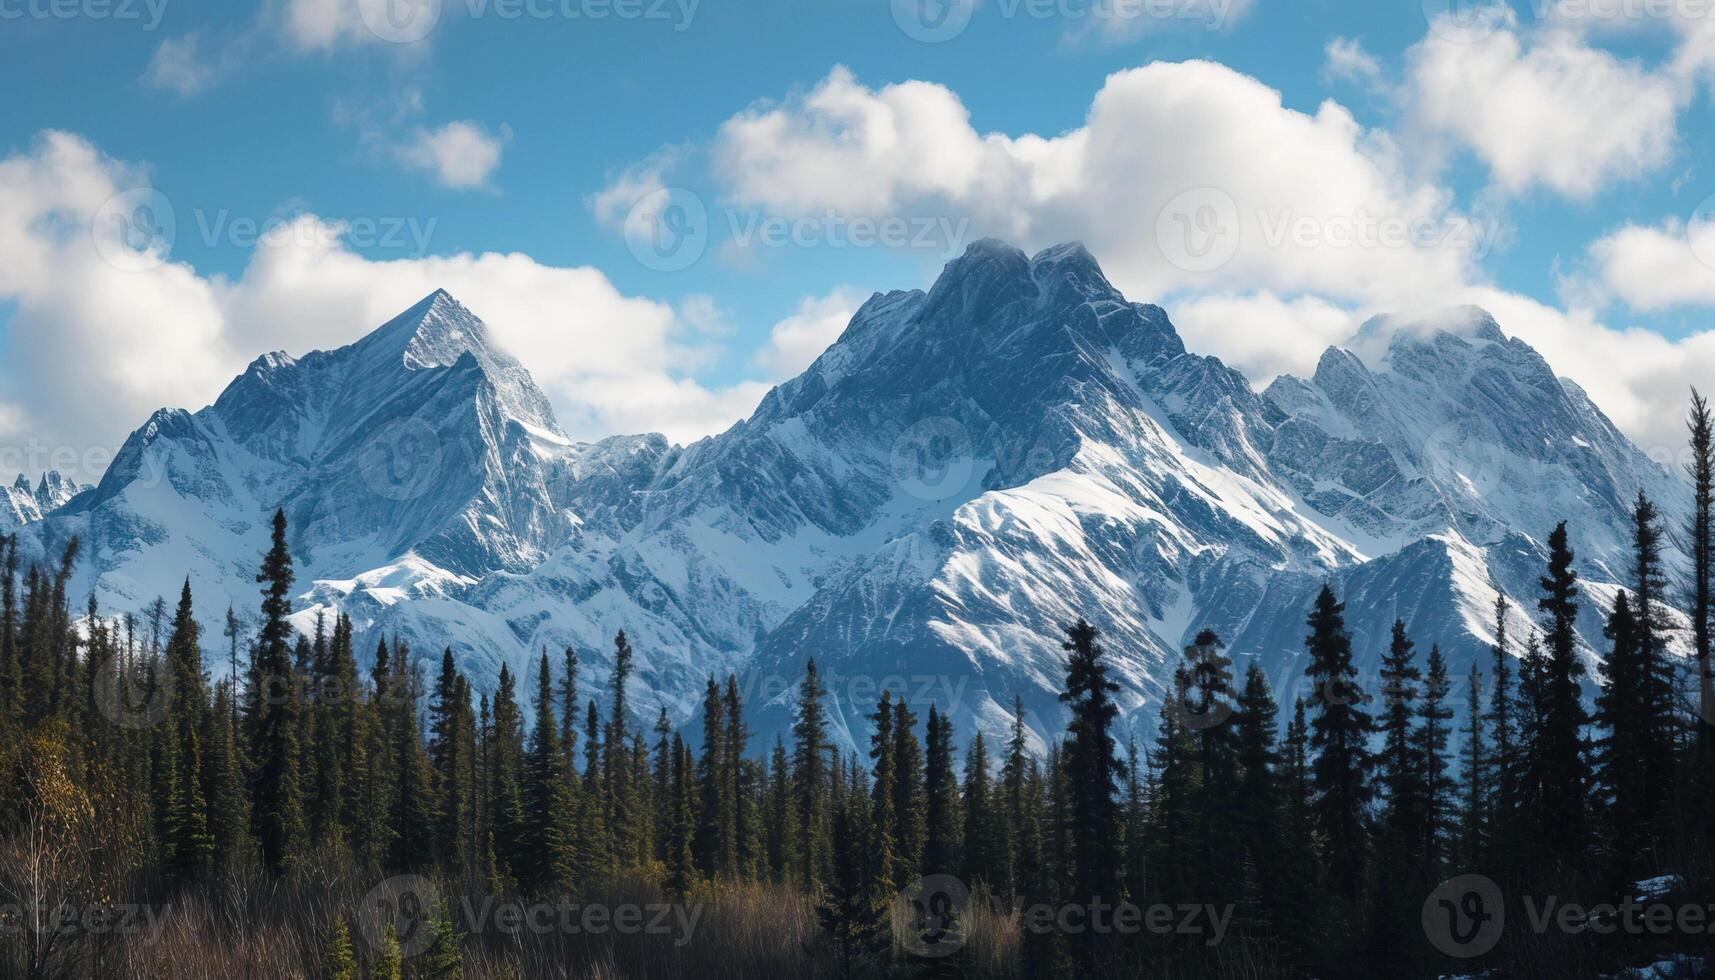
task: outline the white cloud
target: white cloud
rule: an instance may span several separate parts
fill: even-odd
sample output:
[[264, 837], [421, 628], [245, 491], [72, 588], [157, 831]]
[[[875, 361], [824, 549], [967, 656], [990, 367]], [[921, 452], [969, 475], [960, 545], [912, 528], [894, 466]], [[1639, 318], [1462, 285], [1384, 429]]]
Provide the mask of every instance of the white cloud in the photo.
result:
[[1351, 339], [1363, 317], [1312, 295], [1288, 299], [1266, 292], [1246, 295], [1223, 294], [1192, 297], [1173, 306], [1169, 314], [1189, 350], [1216, 353], [1226, 363], [1244, 373], [1255, 387], [1262, 388], [1282, 373], [1308, 378], [1324, 350]]
[[[840, 67], [803, 95], [752, 107], [724, 123], [713, 146], [715, 172], [738, 202], [788, 215], [931, 216], [954, 212], [971, 218], [971, 235], [992, 235], [1032, 247], [1075, 238], [1086, 242], [1115, 281], [1138, 298], [1158, 298], [1180, 290], [1318, 292], [1343, 300], [1404, 302], [1444, 294], [1468, 278], [1481, 245], [1445, 189], [1407, 179], [1387, 135], [1366, 130], [1331, 100], [1309, 115], [1283, 106], [1279, 92], [1217, 63], [1157, 63], [1111, 75], [1094, 99], [1082, 127], [1057, 135], [978, 133], [958, 95], [941, 85], [915, 81], [869, 89]], [[1213, 234], [1233, 252], [1224, 262], [1204, 262], [1208, 250], [1180, 239]]]
[[289, 43], [303, 52], [325, 52], [348, 46], [383, 45], [407, 52], [420, 48], [433, 32], [448, 4], [438, 0], [285, 0], [279, 15], [279, 29]]
[[768, 343], [755, 357], [756, 364], [772, 378], [785, 379], [799, 375], [839, 337], [864, 299], [857, 291], [848, 287], [840, 287], [824, 296], [803, 298], [793, 313], [773, 326]]
[[1689, 223], [1671, 218], [1656, 226], [1629, 224], [1592, 243], [1588, 250], [1590, 261], [1601, 286], [1635, 310], [1649, 312], [1679, 307], [1715, 305], [1715, 256], [1715, 220], [1694, 220]]
[[[520, 358], [549, 395], [567, 432], [582, 438], [656, 429], [682, 441], [724, 428], [753, 408], [765, 387], [757, 381], [710, 389], [687, 377], [708, 355], [692, 342], [696, 334], [667, 304], [624, 295], [597, 269], [547, 266], [521, 253], [482, 253], [378, 261], [346, 248], [339, 225], [305, 214], [258, 247], [237, 279], [200, 276], [190, 265], [120, 250], [121, 229], [102, 208], [118, 194], [148, 184], [145, 172], [106, 157], [78, 135], [47, 132], [29, 149], [0, 161], [0, 302], [11, 303], [0, 382], [8, 403], [28, 408], [3, 420], [26, 429], [0, 437], [44, 446], [112, 452], [129, 431], [160, 406], [206, 406], [254, 355], [276, 348], [300, 353], [352, 342], [436, 288], [447, 289], [491, 325], [497, 343]], [[178, 214], [179, 237], [198, 233], [194, 216]]]
[[600, 190], [586, 197], [586, 205], [599, 222], [608, 227], [623, 230], [625, 221], [633, 207], [641, 200], [665, 187], [664, 174], [679, 161], [681, 150], [668, 146], [637, 164], [622, 171]]
[[430, 174], [444, 187], [455, 189], [479, 189], [488, 187], [490, 178], [500, 164], [504, 145], [510, 138], [510, 129], [503, 124], [497, 133], [491, 134], [479, 123], [461, 120], [448, 123], [436, 129], [417, 128], [406, 143], [398, 148], [399, 159], [410, 166]]
[[217, 77], [217, 68], [199, 58], [199, 35], [194, 31], [180, 38], [164, 40], [158, 47], [142, 80], [150, 86], [188, 97], [204, 91]]
[[1676, 138], [1676, 117], [1690, 93], [1676, 71], [1655, 71], [1586, 44], [1582, 32], [1562, 27], [1543, 28], [1527, 34], [1518, 28], [1516, 15], [1507, 12], [1493, 32], [1481, 37], [1463, 37], [1451, 29], [1434, 29], [1408, 53], [1410, 110], [1416, 126], [1471, 150], [1488, 168], [1498, 188], [1514, 194], [1540, 185], [1573, 199], [1586, 199], [1607, 186], [1657, 170], [1670, 160]]
[[1383, 86], [1384, 73], [1378, 60], [1363, 48], [1362, 44], [1354, 38], [1336, 37], [1325, 46], [1324, 76], [1329, 79], [1353, 83], [1370, 90], [1380, 90]]

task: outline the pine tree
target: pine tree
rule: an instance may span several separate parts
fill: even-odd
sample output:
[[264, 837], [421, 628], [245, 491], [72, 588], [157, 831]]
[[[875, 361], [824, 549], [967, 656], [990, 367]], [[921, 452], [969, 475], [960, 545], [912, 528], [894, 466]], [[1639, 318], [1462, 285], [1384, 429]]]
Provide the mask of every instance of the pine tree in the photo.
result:
[[792, 879], [794, 858], [798, 851], [797, 803], [784, 740], [778, 736], [771, 754], [765, 820], [765, 840], [770, 880], [778, 885]]
[[540, 658], [526, 781], [525, 851], [527, 856], [523, 863], [532, 887], [539, 894], [563, 893], [574, 889], [577, 884], [577, 857], [571, 826], [574, 815], [574, 803], [557, 736], [553, 711], [553, 688], [548, 658], [545, 650]]
[[696, 818], [693, 802], [693, 767], [689, 750], [679, 736], [674, 735], [672, 751], [673, 755], [670, 828], [668, 835], [667, 890], [683, 901], [697, 880], [694, 846]]
[[746, 761], [750, 734], [743, 715], [743, 704], [736, 676], [729, 673], [722, 700], [726, 719], [725, 733], [727, 792], [731, 802], [728, 862], [739, 877], [753, 876], [758, 859], [758, 837], [759, 829], [755, 803], [757, 784], [753, 767]]
[[508, 667], [502, 663], [494, 697], [489, 739], [488, 800], [494, 855], [502, 873], [503, 883], [516, 883], [530, 877], [529, 825], [526, 820], [522, 789], [524, 752], [521, 714], [516, 695], [516, 682]]
[[612, 852], [617, 866], [632, 866], [643, 858], [639, 835], [640, 825], [630, 775], [627, 686], [633, 667], [633, 652], [624, 631], [616, 632], [614, 666], [611, 677], [611, 710], [603, 760], [603, 780], [604, 816], [610, 831]]
[[873, 839], [867, 803], [862, 794], [842, 793], [831, 809], [830, 859], [831, 873], [817, 910], [821, 926], [832, 942], [840, 977], [866, 976], [883, 949], [885, 908], [870, 870], [872, 855], [868, 849]]
[[1446, 755], [1454, 711], [1447, 701], [1451, 693], [1451, 684], [1444, 658], [1437, 645], [1432, 644], [1427, 663], [1417, 737], [1416, 753], [1422, 764], [1422, 790], [1424, 794], [1424, 832], [1421, 844], [1424, 863], [1429, 878], [1439, 880], [1447, 862], [1448, 845], [1453, 839], [1455, 820], [1455, 805], [1453, 797], [1457, 787], [1451, 774]]
[[167, 832], [163, 841], [166, 865], [170, 873], [181, 878], [195, 877], [205, 869], [214, 852], [214, 841], [210, 834], [201, 735], [209, 709], [202, 668], [199, 627], [194, 618], [190, 584], [187, 577], [174, 619], [167, 652], [173, 694], [169, 702], [172, 730], [165, 736], [175, 742], [173, 783], [169, 790]]
[[303, 796], [300, 781], [299, 704], [292, 659], [292, 627], [289, 621], [293, 567], [286, 541], [287, 521], [282, 509], [273, 517], [271, 549], [265, 557], [256, 582], [264, 584], [261, 629], [258, 641], [258, 671], [263, 686], [257, 688], [254, 748], [256, 759], [253, 812], [266, 866], [278, 876], [296, 856], [304, 838]]
[[917, 720], [903, 694], [893, 705], [893, 803], [898, 861], [896, 867], [895, 888], [903, 888], [918, 876], [923, 863], [926, 832], [926, 801], [924, 793], [924, 773], [923, 750], [915, 731]]
[[1236, 726], [1227, 724], [1236, 711], [1231, 660], [1224, 653], [1224, 644], [1215, 632], [1202, 629], [1184, 652], [1183, 689], [1174, 706], [1184, 709], [1183, 738], [1190, 748], [1190, 783], [1185, 793], [1190, 827], [1194, 828], [1195, 867], [1189, 872], [1198, 896], [1209, 901], [1233, 898], [1232, 889], [1241, 879], [1241, 838], [1230, 815], [1240, 805], [1233, 795], [1238, 782]]
[[459, 938], [452, 921], [450, 910], [443, 907], [428, 924], [432, 937], [429, 947], [424, 952], [414, 971], [418, 980], [462, 980], [464, 973]]
[[343, 919], [336, 915], [330, 928], [329, 937], [324, 947], [322, 962], [322, 980], [359, 980], [349, 932]]
[[712, 675], [706, 681], [703, 709], [703, 739], [702, 754], [697, 769], [700, 803], [695, 848], [698, 866], [708, 878], [731, 877], [735, 869], [730, 862], [736, 849], [730, 849], [734, 809], [727, 767], [729, 762], [726, 744], [726, 721], [721, 689]]
[[980, 882], [992, 893], [1002, 878], [1002, 850], [1005, 838], [993, 796], [990, 774], [991, 765], [984, 734], [979, 730], [974, 736], [967, 750], [964, 764], [961, 809], [964, 816], [964, 879], [974, 885]]
[[1278, 885], [1278, 836], [1283, 816], [1277, 771], [1279, 756], [1276, 746], [1276, 729], [1279, 709], [1262, 668], [1254, 662], [1246, 670], [1245, 683], [1238, 700], [1234, 723], [1238, 773], [1236, 801], [1240, 845], [1259, 874], [1264, 909], [1273, 909], [1279, 904]]
[[1578, 587], [1573, 555], [1564, 521], [1549, 535], [1549, 567], [1540, 584], [1543, 594], [1537, 605], [1544, 615], [1543, 629], [1547, 643], [1543, 668], [1541, 724], [1534, 734], [1532, 752], [1538, 772], [1532, 782], [1541, 806], [1531, 823], [1541, 832], [1541, 845], [1552, 857], [1565, 862], [1577, 861], [1584, 850], [1587, 805], [1586, 790], [1591, 777], [1585, 754], [1585, 727], [1590, 723], [1582, 700], [1581, 681], [1586, 669], [1578, 657], [1576, 628]]
[[1427, 836], [1428, 819], [1424, 772], [1426, 763], [1420, 756], [1412, 725], [1417, 713], [1417, 686], [1423, 677], [1414, 662], [1414, 643], [1407, 635], [1404, 621], [1395, 619], [1389, 648], [1383, 659], [1381, 674], [1384, 708], [1379, 726], [1383, 736], [1381, 751], [1376, 760], [1378, 774], [1386, 795], [1383, 823], [1390, 853], [1386, 857], [1397, 866], [1408, 862], [1416, 856]]
[[821, 684], [814, 659], [809, 659], [800, 689], [797, 719], [793, 727], [794, 743], [793, 767], [800, 841], [797, 857], [803, 889], [813, 896], [827, 879], [830, 861], [828, 777], [826, 754], [829, 750], [823, 701], [826, 692]]
[[1690, 458], [1685, 466], [1693, 488], [1693, 509], [1686, 531], [1691, 580], [1687, 591], [1697, 685], [1697, 708], [1692, 776], [1693, 789], [1702, 803], [1710, 794], [1711, 767], [1715, 765], [1715, 666], [1710, 663], [1711, 648], [1715, 643], [1715, 591], [1711, 591], [1715, 581], [1715, 415], [1696, 388], [1691, 389], [1691, 408], [1687, 422], [1690, 439]]
[[437, 818], [439, 810], [434, 787], [432, 766], [425, 750], [419, 717], [422, 684], [405, 645], [395, 643], [392, 681], [396, 702], [389, 719], [394, 780], [391, 796], [391, 865], [400, 869], [429, 870], [441, 856], [437, 849]]
[[1637, 717], [1641, 779], [1641, 818], [1652, 826], [1662, 815], [1670, 793], [1671, 765], [1674, 743], [1673, 690], [1671, 668], [1667, 660], [1666, 634], [1672, 626], [1666, 615], [1665, 596], [1667, 589], [1661, 553], [1663, 535], [1659, 513], [1653, 502], [1640, 490], [1633, 509], [1634, 586], [1633, 591], [1633, 627], [1638, 690]]
[[962, 825], [959, 787], [953, 760], [953, 735], [951, 722], [931, 704], [926, 729], [925, 799], [926, 807], [926, 836], [922, 870], [925, 875], [956, 874], [962, 869]]
[[1315, 822], [1323, 840], [1331, 885], [1348, 898], [1356, 898], [1363, 875], [1366, 850], [1365, 830], [1373, 788], [1368, 779], [1371, 763], [1367, 742], [1375, 724], [1363, 705], [1368, 699], [1356, 683], [1350, 639], [1345, 629], [1342, 604], [1337, 601], [1330, 587], [1323, 585], [1307, 622], [1310, 632], [1305, 642], [1311, 658], [1306, 673], [1315, 686], [1309, 704], [1316, 712], [1310, 723], [1310, 745], [1315, 754], [1312, 768]]
[[451, 649], [444, 650], [431, 708], [429, 756], [433, 770], [435, 793], [439, 806], [436, 821], [436, 849], [455, 878], [471, 869], [474, 859], [467, 846], [471, 836], [473, 789], [469, 784], [468, 773], [470, 747], [464, 743], [469, 712], [468, 695], [464, 679], [456, 668]]
[[1487, 794], [1490, 806], [1487, 821], [1491, 853], [1510, 861], [1516, 856], [1519, 843], [1520, 763], [1512, 659], [1508, 638], [1509, 605], [1504, 594], [1497, 593], [1494, 609], [1494, 632], [1492, 686], [1489, 695], [1489, 709], [1485, 719], [1489, 724], [1487, 765], [1485, 771], [1490, 788]]
[[370, 969], [370, 980], [402, 980], [402, 953], [398, 940], [394, 924], [390, 921], [386, 924], [380, 943], [380, 948]]
[[[1123, 830], [1116, 796], [1123, 771], [1112, 729], [1119, 709], [1110, 696], [1120, 688], [1109, 678], [1104, 649], [1097, 630], [1082, 618], [1067, 628], [1062, 648], [1068, 653], [1065, 687], [1059, 698], [1070, 707], [1071, 714], [1064, 754], [1067, 818], [1064, 828], [1071, 838], [1067, 853], [1070, 857], [1071, 900], [1079, 903], [1116, 902], [1120, 899], [1121, 843]], [[1086, 967], [1095, 967], [1100, 940], [1087, 933], [1080, 944], [1080, 959]]]
[[1482, 677], [1474, 662], [1468, 674], [1466, 717], [1461, 749], [1461, 782], [1465, 793], [1461, 811], [1459, 858], [1466, 869], [1477, 867], [1487, 854], [1489, 819], [1492, 808], [1484, 787], [1491, 762], [1485, 741], [1482, 702]]

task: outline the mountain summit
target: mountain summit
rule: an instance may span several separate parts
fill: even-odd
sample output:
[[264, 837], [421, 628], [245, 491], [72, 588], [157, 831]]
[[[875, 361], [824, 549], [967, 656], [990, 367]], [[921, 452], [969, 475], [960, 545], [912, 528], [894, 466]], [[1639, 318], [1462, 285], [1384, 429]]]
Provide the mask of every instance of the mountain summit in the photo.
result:
[[747, 421], [684, 448], [651, 434], [572, 444], [523, 366], [490, 346], [481, 320], [439, 290], [352, 346], [303, 356], [264, 355], [202, 412], [160, 411], [132, 436], [100, 485], [26, 527], [27, 545], [42, 555], [74, 533], [93, 546], [92, 585], [112, 610], [137, 609], [191, 572], [203, 608], [254, 605], [253, 573], [274, 507], [287, 509], [299, 564], [300, 622], [338, 608], [368, 633], [405, 636], [423, 654], [450, 645], [466, 671], [489, 685], [503, 662], [520, 672], [544, 648], [575, 647], [589, 668], [584, 687], [600, 697], [615, 631], [625, 628], [637, 650], [638, 716], [691, 716], [709, 674], [740, 673], [762, 739], [790, 725], [788, 686], [814, 655], [830, 684], [830, 716], [842, 742], [863, 745], [879, 684], [939, 703], [962, 735], [1005, 728], [1013, 697], [1023, 697], [1038, 735], [1060, 731], [1061, 626], [1082, 614], [1105, 632], [1124, 709], [1148, 733], [1185, 640], [1204, 626], [1219, 630], [1239, 656], [1259, 659], [1280, 691], [1298, 677], [1304, 609], [1324, 580], [1337, 583], [1363, 665], [1373, 665], [1395, 616], [1447, 652], [1453, 670], [1486, 653], [1488, 614], [1498, 591], [1530, 610], [1546, 533], [1568, 519], [1590, 596], [1608, 597], [1623, 572], [1628, 501], [1644, 489], [1674, 521], [1686, 509], [1686, 490], [1627, 441], [1585, 395], [1481, 311], [1452, 311], [1422, 320], [1378, 319], [1323, 356], [1312, 378], [1280, 378], [1262, 392], [1217, 359], [1187, 351], [1162, 308], [1126, 300], [1081, 245], [1060, 245], [1032, 255], [987, 239], [950, 263], [930, 289], [875, 294], [807, 371], [770, 392]]

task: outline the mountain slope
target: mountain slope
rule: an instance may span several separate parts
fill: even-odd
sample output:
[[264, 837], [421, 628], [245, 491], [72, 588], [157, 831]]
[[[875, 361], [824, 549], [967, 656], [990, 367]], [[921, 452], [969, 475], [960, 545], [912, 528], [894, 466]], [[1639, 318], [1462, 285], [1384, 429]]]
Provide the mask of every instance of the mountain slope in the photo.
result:
[[[25, 528], [26, 545], [42, 556], [76, 533], [96, 550], [85, 576], [113, 609], [136, 609], [191, 570], [202, 608], [255, 605], [251, 577], [273, 507], [286, 507], [299, 562], [300, 623], [337, 608], [351, 613], [368, 636], [400, 634], [427, 656], [448, 645], [484, 687], [499, 670], [572, 645], [588, 667], [583, 689], [602, 698], [613, 632], [627, 629], [638, 652], [639, 721], [665, 706], [680, 720], [694, 714], [705, 676], [734, 670], [744, 678], [760, 745], [790, 726], [790, 688], [813, 655], [829, 681], [835, 725], [846, 744], [863, 744], [867, 715], [883, 686], [940, 704], [963, 736], [1004, 727], [1012, 698], [1022, 696], [1039, 737], [1061, 729], [1059, 626], [1084, 614], [1106, 632], [1125, 709], [1147, 737], [1182, 643], [1200, 627], [1219, 629], [1240, 658], [1259, 657], [1284, 698], [1298, 677], [1304, 609], [1325, 579], [1342, 591], [1362, 662], [1371, 664], [1394, 616], [1406, 616], [1422, 646], [1439, 641], [1460, 673], [1482, 650], [1496, 588], [1530, 610], [1545, 535], [1566, 518], [1593, 594], [1606, 597], [1624, 576], [1627, 506], [1642, 489], [1677, 523], [1686, 506], [1684, 487], [1630, 444], [1581, 392], [1479, 310], [1370, 321], [1345, 349], [1329, 349], [1311, 379], [1280, 378], [1263, 393], [1217, 359], [1187, 352], [1163, 310], [1122, 297], [1080, 245], [1032, 255], [986, 240], [951, 262], [931, 289], [872, 296], [830, 350], [725, 433], [680, 448], [648, 434], [573, 445], [524, 369], [489, 343], [480, 320], [439, 292], [362, 340], [338, 351], [260, 357], [209, 409], [160, 412], [132, 436], [99, 486]], [[1594, 611], [1581, 624], [1598, 638]]]

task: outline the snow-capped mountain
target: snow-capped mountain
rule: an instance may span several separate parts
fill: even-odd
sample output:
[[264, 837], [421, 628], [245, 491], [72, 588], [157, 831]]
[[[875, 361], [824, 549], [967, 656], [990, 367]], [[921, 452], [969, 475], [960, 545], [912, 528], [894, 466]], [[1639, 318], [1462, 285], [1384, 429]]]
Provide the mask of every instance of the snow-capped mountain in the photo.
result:
[[[1592, 595], [1604, 600], [1624, 575], [1627, 507], [1642, 489], [1677, 523], [1686, 508], [1685, 488], [1620, 435], [1590, 400], [1479, 310], [1454, 310], [1425, 321], [1375, 319], [1306, 379], [1280, 378], [1263, 393], [1218, 360], [1187, 351], [1162, 308], [1127, 301], [1080, 245], [1059, 246], [1032, 256], [987, 240], [949, 264], [931, 289], [873, 296], [830, 350], [727, 432], [680, 448], [653, 434], [573, 444], [522, 366], [490, 345], [481, 321], [440, 291], [357, 343], [335, 351], [261, 357], [205, 410], [159, 412], [131, 437], [100, 484], [23, 529], [27, 549], [44, 556], [76, 533], [94, 550], [82, 573], [111, 609], [137, 609], [190, 573], [205, 615], [256, 605], [253, 575], [274, 507], [286, 507], [299, 566], [300, 623], [338, 607], [370, 635], [401, 634], [425, 657], [447, 646], [484, 687], [499, 670], [571, 644], [589, 666], [584, 688], [601, 697], [614, 631], [626, 629], [638, 653], [638, 716], [691, 717], [710, 672], [744, 677], [760, 745], [789, 724], [790, 689], [810, 655], [821, 665], [837, 730], [858, 745], [883, 686], [948, 710], [960, 734], [1003, 727], [1014, 695], [1024, 697], [1039, 735], [1061, 728], [1059, 625], [1085, 614], [1106, 632], [1125, 708], [1148, 731], [1182, 643], [1203, 626], [1220, 630], [1240, 657], [1258, 656], [1279, 685], [1295, 682], [1308, 599], [1325, 579], [1338, 583], [1362, 657], [1372, 664], [1391, 619], [1404, 615], [1422, 646], [1438, 641], [1459, 671], [1483, 648], [1496, 587], [1531, 610], [1542, 539], [1565, 518]], [[1600, 637], [1593, 607], [1580, 625]]]
[[19, 474], [11, 487], [0, 486], [0, 533], [9, 533], [23, 526], [40, 520], [47, 514], [64, 505], [77, 495], [90, 489], [65, 478], [58, 471], [49, 470], [33, 487], [27, 475]]

